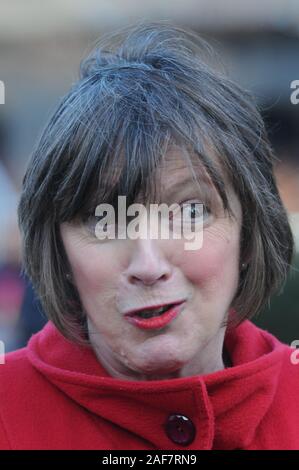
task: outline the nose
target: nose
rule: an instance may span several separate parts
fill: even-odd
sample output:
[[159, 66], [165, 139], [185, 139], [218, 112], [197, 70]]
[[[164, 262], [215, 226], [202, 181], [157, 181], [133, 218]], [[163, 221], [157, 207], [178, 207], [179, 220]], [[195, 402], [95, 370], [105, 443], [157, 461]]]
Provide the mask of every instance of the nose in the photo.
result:
[[152, 285], [158, 282], [165, 282], [171, 277], [172, 271], [172, 267], [166, 259], [161, 253], [158, 240], [144, 239], [134, 240], [133, 251], [128, 268], [126, 272], [128, 282], [131, 284], [137, 284]]

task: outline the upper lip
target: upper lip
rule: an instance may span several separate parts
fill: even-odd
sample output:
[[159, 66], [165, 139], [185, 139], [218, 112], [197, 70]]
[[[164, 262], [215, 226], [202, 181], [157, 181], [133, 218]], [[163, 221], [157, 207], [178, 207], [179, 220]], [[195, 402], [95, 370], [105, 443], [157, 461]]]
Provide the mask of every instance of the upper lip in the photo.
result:
[[137, 314], [139, 312], [145, 310], [152, 310], [169, 305], [177, 305], [182, 304], [185, 300], [184, 298], [183, 300], [173, 301], [159, 304], [147, 306], [143, 306], [143, 307], [125, 312], [124, 315], [128, 316], [132, 316]]

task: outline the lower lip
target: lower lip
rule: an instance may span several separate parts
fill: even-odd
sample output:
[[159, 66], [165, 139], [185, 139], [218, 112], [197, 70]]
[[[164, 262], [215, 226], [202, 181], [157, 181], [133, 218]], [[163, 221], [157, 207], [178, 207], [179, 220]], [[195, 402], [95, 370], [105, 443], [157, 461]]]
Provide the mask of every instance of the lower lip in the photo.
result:
[[178, 316], [181, 311], [183, 307], [185, 302], [183, 303], [172, 307], [164, 313], [159, 316], [153, 317], [148, 319], [144, 319], [136, 316], [125, 316], [128, 322], [132, 323], [132, 324], [141, 329], [151, 330], [156, 329], [161, 329], [167, 325]]

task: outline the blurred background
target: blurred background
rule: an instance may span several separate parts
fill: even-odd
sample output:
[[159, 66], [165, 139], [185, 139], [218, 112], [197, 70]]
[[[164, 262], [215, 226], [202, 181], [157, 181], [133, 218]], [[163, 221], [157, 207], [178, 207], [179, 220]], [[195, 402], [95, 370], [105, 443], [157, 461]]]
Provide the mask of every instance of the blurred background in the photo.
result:
[[253, 0], [249, 1], [225, 0], [54, 0], [41, 2], [37, 0], [0, 0], [0, 80], [5, 84], [5, 103], [0, 105], [0, 338], [5, 344], [6, 352], [24, 346], [31, 334], [41, 328], [46, 321], [40, 311], [39, 304], [26, 280], [20, 275], [21, 257], [16, 212], [22, 180], [32, 148], [48, 117], [55, 108], [59, 99], [77, 78], [80, 59], [89, 51], [92, 44], [102, 33], [141, 19], [154, 20], [167, 19], [200, 33], [221, 51], [232, 77], [255, 94], [269, 131], [270, 136], [278, 157], [275, 169], [280, 192], [288, 211], [296, 242], [297, 250], [294, 266], [283, 292], [273, 298], [268, 306], [254, 321], [289, 344], [299, 337], [299, 271], [299, 215], [299, 106], [291, 103], [291, 82], [299, 79], [299, 0]]

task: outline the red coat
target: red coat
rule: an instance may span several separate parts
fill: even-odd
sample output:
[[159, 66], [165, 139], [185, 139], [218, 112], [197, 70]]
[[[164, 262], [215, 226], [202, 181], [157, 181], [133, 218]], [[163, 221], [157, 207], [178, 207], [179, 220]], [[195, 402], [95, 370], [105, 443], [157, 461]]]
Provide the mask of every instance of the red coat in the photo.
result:
[[208, 375], [169, 380], [141, 382], [120, 380], [110, 377], [97, 360], [91, 349], [75, 345], [64, 338], [50, 322], [37, 334], [32, 337], [27, 347], [7, 355], [5, 364], [0, 366], [0, 449], [147, 449], [299, 449], [299, 365], [291, 363], [291, 355], [297, 353], [268, 333], [255, 327], [251, 322], [246, 321], [226, 336], [225, 342], [234, 366]]

